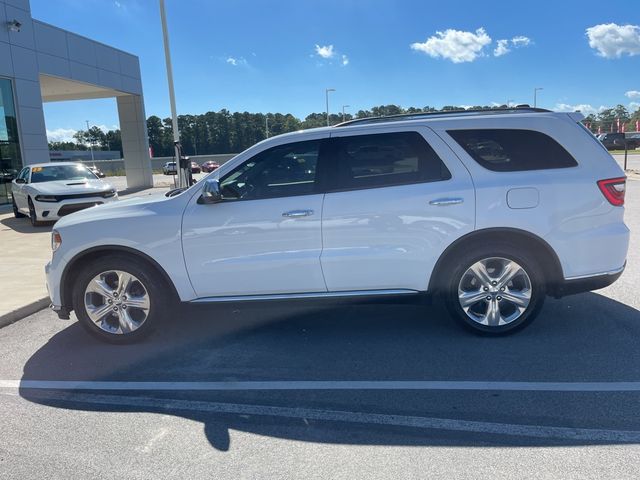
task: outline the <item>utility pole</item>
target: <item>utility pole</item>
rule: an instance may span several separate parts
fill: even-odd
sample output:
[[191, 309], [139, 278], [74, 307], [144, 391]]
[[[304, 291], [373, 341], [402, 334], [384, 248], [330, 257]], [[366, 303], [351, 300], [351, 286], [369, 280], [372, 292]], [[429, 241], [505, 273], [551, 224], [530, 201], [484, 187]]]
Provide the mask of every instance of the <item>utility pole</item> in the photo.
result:
[[265, 114], [265, 138], [269, 138], [268, 120], [268, 116], [269, 115]]
[[327, 88], [326, 90], [325, 88], [326, 104], [326, 120], [327, 126], [330, 126], [329, 111], [329, 92], [335, 92], [335, 88]]
[[93, 141], [92, 137], [88, 136], [90, 135], [90, 131], [89, 122], [90, 121], [86, 120], [87, 130], [87, 138], [89, 138], [91, 155], [92, 162], [96, 163], [95, 162], [95, 161], [93, 149]]
[[342, 122], [345, 122], [345, 108], [347, 108], [351, 106], [349, 105], [342, 105]]
[[172, 68], [170, 51], [168, 30], [167, 26], [164, 0], [159, 0], [161, 21], [162, 25], [164, 49], [168, 84], [171, 110], [174, 145], [176, 160], [176, 170], [178, 174], [178, 188], [188, 187], [185, 174], [180, 167], [180, 150], [178, 146], [180, 138], [178, 127], [176, 108]]
[[541, 87], [538, 87], [534, 88], [534, 108], [537, 108], [537, 92], [543, 90], [543, 88]]

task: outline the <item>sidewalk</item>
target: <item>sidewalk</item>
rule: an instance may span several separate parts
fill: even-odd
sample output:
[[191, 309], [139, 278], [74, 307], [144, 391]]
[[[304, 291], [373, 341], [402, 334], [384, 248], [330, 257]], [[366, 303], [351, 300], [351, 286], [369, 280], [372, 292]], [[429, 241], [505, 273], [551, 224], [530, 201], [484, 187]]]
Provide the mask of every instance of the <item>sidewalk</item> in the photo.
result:
[[[53, 225], [38, 227], [32, 227], [28, 219], [24, 218], [18, 219], [14, 218], [11, 206], [1, 206], [0, 211], [0, 244], [3, 256], [0, 266], [0, 327], [26, 316], [47, 306], [49, 302], [45, 284], [44, 266], [51, 259], [50, 234]], [[162, 186], [135, 192], [120, 191], [120, 198], [126, 198], [130, 196], [141, 196], [168, 191], [168, 187]]]

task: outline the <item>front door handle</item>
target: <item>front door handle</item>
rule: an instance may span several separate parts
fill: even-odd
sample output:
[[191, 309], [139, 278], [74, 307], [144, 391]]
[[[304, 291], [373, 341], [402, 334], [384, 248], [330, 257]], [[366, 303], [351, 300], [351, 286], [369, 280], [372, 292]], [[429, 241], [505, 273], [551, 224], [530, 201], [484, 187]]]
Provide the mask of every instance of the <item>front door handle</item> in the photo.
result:
[[463, 203], [464, 199], [462, 198], [439, 198], [441, 199], [436, 199], [429, 202], [430, 205], [439, 206], [446, 206], [459, 204]]
[[291, 218], [296, 218], [310, 216], [314, 214], [314, 210], [293, 210], [282, 213], [283, 218], [284, 217]]

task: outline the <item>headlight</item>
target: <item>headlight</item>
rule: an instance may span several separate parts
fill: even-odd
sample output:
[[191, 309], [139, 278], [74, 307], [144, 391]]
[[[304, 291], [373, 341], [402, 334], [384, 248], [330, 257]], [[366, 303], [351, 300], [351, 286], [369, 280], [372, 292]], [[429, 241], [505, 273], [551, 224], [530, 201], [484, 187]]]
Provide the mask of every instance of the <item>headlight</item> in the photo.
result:
[[53, 252], [55, 252], [60, 246], [62, 242], [62, 239], [60, 234], [56, 229], [52, 230], [51, 241], [51, 247]]
[[57, 202], [58, 200], [56, 196], [52, 195], [36, 195], [34, 200], [41, 202]]

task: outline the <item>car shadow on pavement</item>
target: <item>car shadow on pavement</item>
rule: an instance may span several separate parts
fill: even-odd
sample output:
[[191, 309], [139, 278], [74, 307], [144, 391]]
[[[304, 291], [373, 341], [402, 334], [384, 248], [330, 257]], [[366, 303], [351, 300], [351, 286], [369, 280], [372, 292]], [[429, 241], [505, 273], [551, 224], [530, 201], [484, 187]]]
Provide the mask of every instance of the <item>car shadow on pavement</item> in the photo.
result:
[[[286, 303], [186, 307], [143, 343], [124, 346], [105, 345], [88, 336], [76, 321], [55, 335], [26, 362], [22, 380], [151, 382], [412, 380], [520, 382], [589, 382], [640, 381], [640, 311], [594, 292], [556, 300], [548, 300], [539, 318], [528, 328], [512, 336], [494, 338], [471, 335], [454, 324], [440, 306], [426, 306], [404, 301], [341, 305]], [[85, 411], [135, 411], [169, 413], [204, 423], [204, 432], [212, 446], [223, 451], [233, 447], [233, 430], [301, 441], [377, 445], [563, 445], [640, 442], [640, 418], [637, 414], [638, 392], [584, 392], [461, 390], [388, 390], [170, 391], [63, 391], [20, 388], [20, 395], [27, 400], [60, 408]]]
[[55, 222], [47, 222], [35, 227], [31, 225], [29, 218], [20, 218], [11, 217], [0, 220], [0, 224], [18, 233], [38, 233], [47, 231], [51, 231], [52, 228]]

